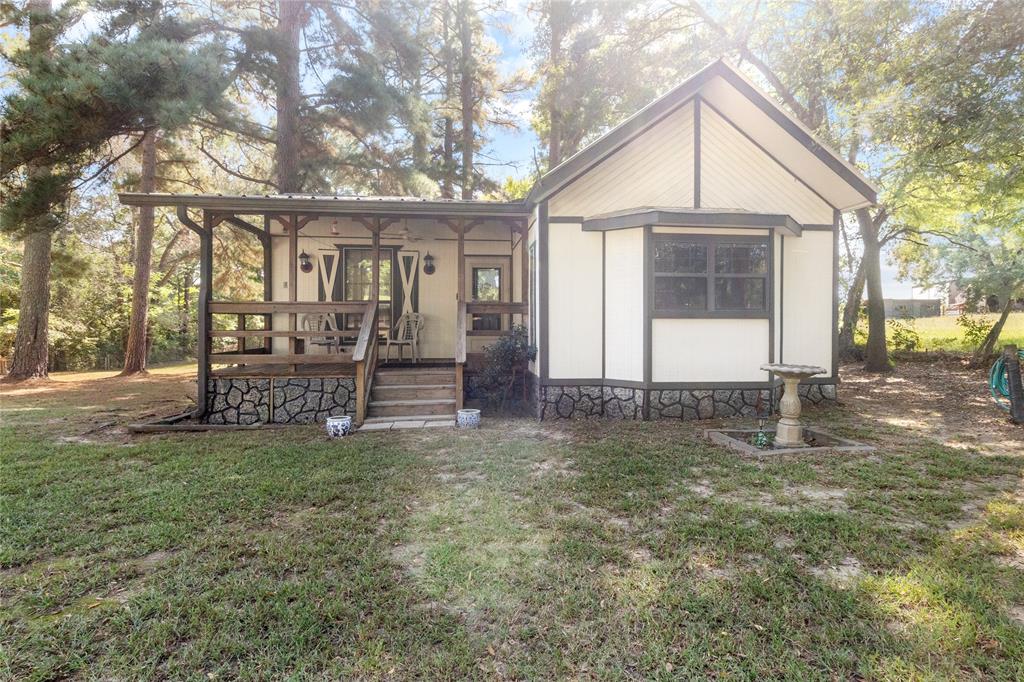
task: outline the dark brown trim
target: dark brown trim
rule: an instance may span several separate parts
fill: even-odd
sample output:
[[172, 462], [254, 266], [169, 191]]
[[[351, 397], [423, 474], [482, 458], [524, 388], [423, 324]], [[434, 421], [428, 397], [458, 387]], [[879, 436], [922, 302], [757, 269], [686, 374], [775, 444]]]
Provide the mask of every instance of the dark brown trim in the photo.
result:
[[796, 236], [800, 236], [803, 227], [789, 215], [723, 211], [719, 212], [658, 210], [660, 209], [638, 208], [600, 217], [595, 217], [583, 221], [583, 231], [602, 231], [633, 228], [654, 225], [661, 227], [740, 228], [768, 229], [781, 228]]
[[[643, 322], [643, 381], [645, 386], [649, 386], [652, 380], [653, 368], [653, 359], [652, 355], [653, 347], [653, 289], [651, 282], [653, 275], [654, 244], [652, 237], [652, 229], [650, 225], [645, 225], [643, 235], [643, 255], [644, 259], [643, 270], [644, 274], [642, 288], [644, 317]], [[649, 401], [645, 399], [643, 407], [643, 419], [649, 419]]]
[[834, 228], [832, 224], [803, 224], [802, 227], [803, 231], [832, 231]]
[[833, 297], [832, 342], [832, 379], [838, 383], [838, 341], [839, 333], [838, 329], [839, 285], [839, 268], [838, 239], [840, 228], [841, 213], [837, 208], [834, 212], [834, 224], [832, 245], [833, 249], [832, 288]]
[[549, 357], [549, 284], [548, 257], [549, 242], [548, 201], [542, 201], [538, 207], [539, 281], [539, 293], [538, 302], [540, 309], [540, 316], [541, 326], [540, 330], [541, 342], [539, 352], [539, 376], [542, 381], [548, 379], [549, 373], [548, 361]]
[[558, 216], [549, 216], [548, 221], [549, 225], [552, 224], [568, 223], [573, 224], [579, 224], [584, 222], [584, 216], [576, 216], [560, 215]]
[[640, 381], [609, 379], [595, 378], [585, 379], [577, 379], [546, 379], [538, 381], [541, 386], [602, 386], [628, 388], [645, 388], [644, 382]]
[[602, 233], [601, 237], [602, 239], [602, 281], [601, 285], [602, 307], [601, 346], [601, 373], [602, 377], [606, 376], [606, 356], [607, 348], [606, 343], [607, 315], [606, 302], [607, 284], [606, 280], [607, 276], [607, 260], [606, 233]]
[[701, 111], [702, 99], [699, 94], [694, 97], [694, 111], [693, 116], [694, 136], [693, 155], [694, 173], [693, 204], [694, 208], [701, 208]]
[[[775, 264], [775, 248], [776, 238], [773, 232], [770, 236], [768, 244], [768, 278], [766, 283], [767, 289], [766, 295], [767, 299], [767, 317], [769, 326], [768, 343], [768, 353], [769, 363], [774, 363], [775, 313], [775, 297], [774, 293], [775, 289]], [[773, 377], [770, 372], [769, 377]]]
[[831, 209], [835, 210], [835, 205], [824, 197], [804, 180], [736, 124], [733, 120], [709, 102], [708, 106], [729, 125], [738, 132], [777, 165], [781, 168], [822, 201]]
[[[538, 381], [541, 386], [593, 386], [614, 387], [653, 390], [664, 390], [683, 389], [687, 390], [746, 389], [771, 389], [782, 385], [781, 380], [769, 381], [705, 381], [683, 382], [651, 382], [647, 384], [640, 381], [622, 380], [606, 378], [596, 378], [551, 379]], [[820, 380], [806, 380], [802, 383], [829, 384], [833, 381], [827, 377]]]
[[781, 109], [729, 68], [718, 69], [725, 80], [759, 108], [764, 113], [800, 143], [817, 158], [851, 186], [867, 200], [874, 204], [877, 200], [877, 195], [874, 189], [846, 166], [837, 156], [817, 142], [814, 138], [787, 116]]
[[785, 289], [784, 257], [785, 253], [785, 235], [780, 235], [779, 283], [779, 347], [778, 362], [783, 362], [784, 352], [784, 311]]
[[[269, 236], [270, 224], [269, 217], [264, 216], [263, 223], [263, 230], [265, 238], [263, 241], [263, 266], [264, 288], [264, 301], [272, 301], [273, 295], [273, 255], [272, 242]], [[273, 330], [273, 314], [263, 314], [264, 330]], [[272, 353], [273, 347], [273, 339], [268, 337], [264, 341], [264, 349], [266, 353]]]

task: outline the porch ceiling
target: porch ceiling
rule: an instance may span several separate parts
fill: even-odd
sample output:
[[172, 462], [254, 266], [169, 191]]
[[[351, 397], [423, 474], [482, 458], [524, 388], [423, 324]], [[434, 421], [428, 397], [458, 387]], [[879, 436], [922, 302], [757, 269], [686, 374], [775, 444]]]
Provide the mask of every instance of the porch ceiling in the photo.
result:
[[441, 218], [453, 216], [494, 217], [528, 217], [531, 213], [526, 203], [477, 200], [431, 199], [410, 197], [320, 195], [223, 195], [125, 192], [119, 194], [120, 203], [132, 206], [171, 206], [243, 214], [278, 213], [293, 213], [327, 215], [380, 215], [410, 217], [434, 217]]

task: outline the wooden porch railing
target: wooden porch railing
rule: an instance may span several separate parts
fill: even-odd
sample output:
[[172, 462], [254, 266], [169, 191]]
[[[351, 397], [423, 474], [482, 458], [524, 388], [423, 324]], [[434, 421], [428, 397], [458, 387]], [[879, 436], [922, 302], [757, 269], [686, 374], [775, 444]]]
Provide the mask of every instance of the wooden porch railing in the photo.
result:
[[364, 304], [362, 321], [352, 358], [355, 364], [356, 398], [356, 417], [354, 421], [357, 426], [361, 425], [365, 419], [377, 362], [379, 345], [378, 341], [379, 307], [378, 302], [374, 300]]
[[341, 330], [333, 331], [279, 330], [270, 328], [258, 329], [247, 329], [245, 320], [247, 315], [263, 316], [266, 321], [273, 313], [290, 313], [363, 314], [367, 308], [367, 302], [269, 302], [255, 301], [249, 302], [234, 301], [230, 302], [209, 302], [208, 314], [235, 315], [238, 321], [236, 329], [212, 329], [212, 325], [207, 325], [209, 338], [237, 338], [237, 350], [208, 354], [209, 361], [213, 364], [244, 364], [249, 363], [294, 365], [353, 361], [350, 354], [328, 354], [297, 353], [273, 354], [268, 342], [262, 348], [247, 349], [245, 341], [250, 338], [262, 338], [267, 342], [273, 338], [304, 339], [330, 337], [355, 337], [352, 331]]
[[497, 337], [512, 333], [507, 330], [487, 330], [467, 331], [468, 319], [473, 314], [498, 314], [511, 316], [516, 315], [527, 315], [529, 307], [527, 303], [493, 302], [459, 302], [456, 316], [455, 355], [456, 409], [462, 409], [464, 405], [464, 383], [463, 378], [467, 355], [467, 335]]

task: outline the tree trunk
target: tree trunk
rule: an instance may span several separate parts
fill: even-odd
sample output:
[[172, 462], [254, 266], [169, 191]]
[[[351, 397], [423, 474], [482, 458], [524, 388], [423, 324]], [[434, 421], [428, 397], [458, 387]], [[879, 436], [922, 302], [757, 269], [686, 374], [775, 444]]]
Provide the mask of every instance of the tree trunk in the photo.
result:
[[[562, 43], [564, 31], [564, 12], [568, 11], [569, 4], [552, 1], [549, 5], [549, 26], [550, 30], [549, 57], [552, 73], [561, 75], [561, 63]], [[548, 165], [549, 169], [556, 167], [561, 161], [562, 125], [559, 97], [555, 96], [559, 87], [552, 88], [549, 104], [549, 136]], [[554, 78], [556, 83], [560, 83], [560, 78]]]
[[48, 311], [50, 295], [50, 280], [52, 237], [50, 230], [40, 229], [26, 234], [21, 271], [19, 316], [10, 369], [5, 381], [11, 382], [48, 377]]
[[979, 348], [975, 350], [969, 364], [973, 367], [983, 366], [995, 351], [995, 347], [1013, 305], [1013, 299], [1012, 292], [1007, 291], [1003, 296], [1004, 303], [998, 320], [988, 333]]
[[[5, 382], [15, 382], [29, 379], [44, 378], [48, 377], [48, 332], [50, 289], [50, 276], [52, 257], [52, 234], [50, 225], [40, 225], [32, 228], [25, 236], [20, 281], [19, 317], [13, 349], [13, 356]], [[29, 39], [30, 49], [33, 54], [39, 56], [49, 53], [51, 46], [50, 32], [45, 25], [51, 14], [51, 0], [30, 0], [28, 4], [30, 30]], [[28, 174], [39, 176], [48, 174], [50, 170], [45, 165], [27, 168]]]
[[875, 372], [884, 372], [891, 371], [892, 367], [889, 362], [887, 349], [885, 315], [882, 288], [880, 258], [881, 247], [878, 237], [878, 229], [867, 209], [858, 209], [856, 214], [864, 246], [862, 262], [868, 299], [869, 332], [865, 357], [865, 370]]
[[451, 19], [451, 4], [446, 1], [443, 6], [442, 25], [442, 31], [445, 78], [444, 127], [443, 139], [442, 197], [448, 199], [454, 198], [454, 122], [452, 115], [452, 105], [454, 85], [454, 57], [452, 48], [450, 27]]
[[[135, 255], [131, 313], [125, 355], [124, 367], [121, 376], [126, 376], [146, 371], [147, 356], [149, 345], [147, 338], [148, 326], [149, 291], [154, 230], [154, 208], [150, 206], [140, 207], [137, 237], [135, 241]], [[142, 170], [140, 186], [140, 192], [154, 192], [155, 182], [157, 147], [157, 130], [149, 130], [145, 134], [142, 144]]]
[[461, 0], [459, 15], [459, 26], [461, 51], [460, 60], [460, 94], [462, 121], [462, 199], [469, 200], [473, 198], [474, 115], [475, 105], [473, 98], [473, 82], [474, 78], [471, 21], [471, 6], [469, 0]]
[[301, 92], [300, 83], [300, 62], [299, 55], [302, 21], [305, 5], [303, 0], [278, 0], [278, 37], [276, 98], [277, 118], [277, 129], [275, 159], [277, 187], [280, 193], [301, 192], [299, 114]]
[[840, 360], [858, 360], [862, 359], [856, 349], [854, 341], [854, 336], [864, 291], [865, 279], [864, 261], [863, 257], [859, 262], [847, 294], [838, 340], [838, 353]]

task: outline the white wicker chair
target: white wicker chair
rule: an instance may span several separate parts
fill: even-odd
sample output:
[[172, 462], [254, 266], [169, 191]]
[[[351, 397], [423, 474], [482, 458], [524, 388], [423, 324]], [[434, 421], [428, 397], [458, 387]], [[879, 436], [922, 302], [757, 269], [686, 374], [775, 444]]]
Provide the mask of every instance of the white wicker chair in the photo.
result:
[[390, 350], [393, 344], [398, 347], [398, 361], [403, 360], [403, 346], [409, 346], [411, 350], [411, 358], [413, 362], [418, 362], [420, 358], [419, 353], [419, 334], [424, 325], [424, 317], [421, 313], [402, 313], [393, 329], [393, 333], [386, 338], [386, 350], [385, 361], [390, 361]]

